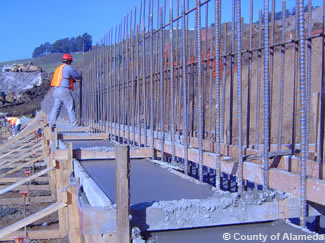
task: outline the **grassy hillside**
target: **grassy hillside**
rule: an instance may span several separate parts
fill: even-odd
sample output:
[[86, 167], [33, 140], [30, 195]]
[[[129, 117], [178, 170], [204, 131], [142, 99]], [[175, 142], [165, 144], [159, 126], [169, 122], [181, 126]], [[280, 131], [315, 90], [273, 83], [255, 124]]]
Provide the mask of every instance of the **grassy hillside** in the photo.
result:
[[[35, 65], [39, 65], [47, 72], [53, 72], [54, 70], [61, 62], [63, 54], [61, 53], [54, 53], [35, 58], [25, 59], [15, 60], [3, 62], [0, 62], [0, 67], [1, 69], [3, 65], [16, 63], [20, 63], [27, 64], [25, 63], [31, 62]], [[72, 54], [73, 58], [73, 65], [75, 65], [81, 61], [82, 59], [83, 53], [81, 52], [77, 52], [79, 53], [74, 53]]]

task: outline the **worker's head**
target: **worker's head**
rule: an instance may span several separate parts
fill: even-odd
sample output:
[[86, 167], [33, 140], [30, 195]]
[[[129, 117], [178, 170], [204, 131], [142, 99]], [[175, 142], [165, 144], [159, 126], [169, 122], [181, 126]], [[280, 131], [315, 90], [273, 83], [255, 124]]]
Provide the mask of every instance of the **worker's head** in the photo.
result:
[[66, 53], [67, 54], [64, 54], [62, 58], [63, 62], [64, 63], [71, 64], [72, 62], [72, 56], [70, 54]]

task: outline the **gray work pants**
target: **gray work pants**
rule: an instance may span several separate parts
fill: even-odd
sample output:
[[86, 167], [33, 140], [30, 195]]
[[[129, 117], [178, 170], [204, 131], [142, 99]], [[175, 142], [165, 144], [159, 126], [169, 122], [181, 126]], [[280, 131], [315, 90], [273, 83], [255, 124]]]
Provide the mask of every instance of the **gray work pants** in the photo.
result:
[[75, 112], [75, 109], [74, 102], [71, 90], [69, 88], [61, 87], [55, 87], [53, 92], [54, 104], [50, 117], [50, 125], [54, 125], [60, 113], [61, 108], [64, 103], [64, 107], [65, 106], [68, 113], [70, 122], [72, 125], [76, 125], [77, 123]]

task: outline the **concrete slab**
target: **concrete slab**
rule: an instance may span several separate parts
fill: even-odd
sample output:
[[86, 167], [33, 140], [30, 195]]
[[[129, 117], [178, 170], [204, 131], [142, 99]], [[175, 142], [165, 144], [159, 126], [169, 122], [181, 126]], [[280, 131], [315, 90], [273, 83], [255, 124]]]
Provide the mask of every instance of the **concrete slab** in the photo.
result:
[[[147, 160], [131, 160], [131, 213], [132, 217], [131, 222], [132, 226], [137, 226], [143, 231], [148, 231], [178, 229], [245, 223], [260, 222], [285, 218], [291, 218], [298, 217], [300, 212], [299, 201], [291, 195], [274, 191], [262, 192], [264, 191], [247, 191], [242, 194], [225, 192], [224, 191], [216, 192], [209, 185], [194, 182], [192, 178], [178, 175], [169, 169], [165, 169]], [[80, 162], [86, 171], [94, 181], [114, 203], [115, 201], [115, 162], [112, 160], [98, 161], [92, 161]], [[113, 205], [110, 210], [114, 211], [108, 219], [109, 221], [116, 211]]]
[[310, 242], [324, 242], [325, 238], [325, 235], [318, 235], [307, 230], [304, 230], [298, 227], [283, 221], [277, 221], [273, 222], [269, 222], [254, 224], [249, 224], [231, 225], [215, 227], [195, 229], [185, 230], [154, 232], [150, 233], [149, 237], [152, 242], [167, 243], [185, 242], [202, 243], [218, 242], [231, 243], [244, 242], [255, 243], [259, 243], [263, 242], [268, 243], [287, 242], [295, 242], [299, 243]]
[[[79, 140], [81, 141], [71, 141], [72, 143], [73, 149], [83, 149], [85, 148], [98, 151], [106, 151], [104, 150], [111, 151], [113, 147], [114, 149], [114, 144], [110, 143], [109, 141], [103, 140], [91, 140], [83, 141]], [[66, 143], [71, 142], [68, 140], [63, 141]], [[111, 149], [106, 149], [109, 148]]]
[[[130, 181], [131, 189], [131, 205], [133, 204], [146, 203], [156, 201], [165, 201], [187, 199], [204, 199], [212, 196], [214, 193], [210, 186], [203, 184], [196, 184], [178, 176], [159, 166], [154, 164], [147, 160], [131, 160], [131, 183]], [[99, 161], [83, 161], [81, 164], [96, 183], [115, 204], [115, 160], [101, 160]]]

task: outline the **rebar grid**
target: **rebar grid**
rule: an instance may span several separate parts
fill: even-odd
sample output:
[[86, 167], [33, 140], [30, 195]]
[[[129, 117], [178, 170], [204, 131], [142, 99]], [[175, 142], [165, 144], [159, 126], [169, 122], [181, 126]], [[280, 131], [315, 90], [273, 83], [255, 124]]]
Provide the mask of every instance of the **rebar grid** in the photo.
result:
[[[309, 155], [313, 153], [316, 160], [323, 166], [323, 154], [325, 96], [324, 73], [320, 74], [321, 80], [313, 77], [311, 72], [313, 61], [319, 55], [311, 52], [313, 45], [320, 41], [324, 42], [324, 24], [321, 33], [312, 33], [311, 0], [308, 1], [308, 12], [304, 14], [304, 0], [297, 0], [296, 31], [295, 35], [288, 31], [286, 25], [286, 2], [282, 3], [281, 30], [276, 32], [275, 1], [272, 1], [271, 19], [269, 14], [269, 0], [264, 0], [264, 11], [259, 10], [259, 20], [254, 22], [254, 0], [250, 0], [250, 12], [249, 25], [242, 21], [241, 8], [242, 0], [234, 0], [230, 3], [218, 0], [195, 1], [191, 9], [188, 1], [183, 0], [157, 1], [149, 0], [149, 4], [141, 2], [138, 17], [135, 9], [125, 16], [119, 25], [108, 32], [100, 43], [84, 55], [82, 66], [84, 79], [82, 84], [80, 112], [83, 123], [100, 130], [108, 131], [111, 139], [137, 146], [151, 146], [151, 158], [160, 157], [162, 161], [170, 161], [182, 165], [186, 174], [196, 177], [202, 181], [210, 182], [212, 168], [214, 172], [214, 184], [218, 189], [222, 188], [222, 172], [220, 164], [225, 156], [231, 156], [239, 163], [235, 174], [239, 193], [243, 191], [243, 178], [246, 150], [254, 149], [263, 159], [263, 177], [260, 183], [266, 191], [269, 187], [269, 160], [271, 152], [291, 151], [291, 155], [301, 156], [301, 190], [300, 194], [301, 206], [301, 222], [304, 226], [306, 202], [305, 194], [306, 164]], [[222, 23], [222, 4], [232, 4], [232, 23]], [[321, 84], [320, 100], [316, 108], [310, 103], [315, 83]], [[204, 152], [216, 153], [216, 161], [214, 166], [205, 164]], [[189, 147], [198, 149], [198, 164], [189, 160]], [[308, 16], [307, 34], [303, 28], [304, 15]], [[214, 8], [214, 20], [209, 18], [209, 8]], [[322, 65], [325, 66], [324, 49], [322, 44]], [[166, 149], [166, 144], [171, 144], [171, 148]], [[232, 115], [236, 107], [236, 116]], [[316, 116], [313, 110], [319, 110]], [[322, 171], [318, 173], [322, 180]], [[305, 57], [304, 48], [308, 49]], [[205, 25], [201, 25], [205, 17]], [[176, 12], [174, 7], [176, 1]]]

